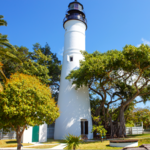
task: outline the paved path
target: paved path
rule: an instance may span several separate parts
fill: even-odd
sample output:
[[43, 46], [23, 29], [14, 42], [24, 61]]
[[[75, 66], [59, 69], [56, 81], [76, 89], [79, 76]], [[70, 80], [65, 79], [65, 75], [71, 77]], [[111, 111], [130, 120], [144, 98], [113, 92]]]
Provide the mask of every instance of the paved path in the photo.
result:
[[[55, 145], [58, 143], [53, 144], [49, 144], [37, 143], [32, 143], [30, 143], [35, 145], [33, 145], [25, 146], [20, 149], [23, 150], [30, 150], [30, 149], [31, 148], [27, 148], [33, 146], [46, 145]], [[59, 149], [57, 150], [62, 149], [63, 149], [68, 145], [65, 143], [60, 143], [60, 144], [52, 148], [45, 148], [48, 149], [57, 149], [55, 150]], [[14, 147], [10, 148], [12, 147], [8, 148], [0, 148], [0, 150], [16, 150], [16, 146], [14, 149]], [[31, 150], [33, 150], [37, 148], [32, 148]], [[46, 150], [44, 149], [37, 149], [40, 150]]]
[[66, 143], [63, 143], [59, 144], [59, 145], [52, 148], [49, 149], [57, 149], [55, 150], [59, 149], [63, 149], [68, 145]]
[[[52, 149], [57, 150], [64, 149], [67, 145], [65, 143], [61, 143], [59, 144], [58, 142], [59, 145], [56, 144], [58, 143], [50, 144], [37, 143], [39, 142], [35, 143], [30, 143], [35, 145], [25, 146], [20, 149], [23, 150], [33, 150], [37, 148], [31, 148], [33, 149], [27, 148], [33, 146], [46, 145], [58, 145], [52, 148], [45, 148], [48, 149]], [[16, 150], [16, 146], [14, 149], [14, 147], [12, 148], [0, 148], [0, 150]], [[46, 150], [44, 149], [37, 149], [40, 150]]]

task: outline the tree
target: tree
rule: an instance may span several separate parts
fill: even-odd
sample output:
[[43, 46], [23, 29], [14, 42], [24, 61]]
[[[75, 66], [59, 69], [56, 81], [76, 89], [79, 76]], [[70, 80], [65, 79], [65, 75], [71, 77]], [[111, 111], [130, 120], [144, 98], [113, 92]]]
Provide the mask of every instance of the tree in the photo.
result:
[[143, 108], [135, 108], [129, 111], [129, 113], [125, 113], [126, 122], [128, 123], [133, 122], [134, 124], [143, 122], [143, 126], [145, 129], [149, 129], [147, 128], [150, 127], [150, 107], [147, 107]]
[[17, 149], [21, 149], [21, 137], [24, 131], [28, 126], [32, 126], [44, 124], [45, 123], [50, 124], [55, 121], [56, 118], [59, 117], [59, 110], [51, 94], [50, 89], [49, 87], [41, 83], [37, 77], [23, 74], [16, 73], [10, 76], [10, 77], [5, 84], [4, 90], [0, 95], [0, 128], [6, 129], [11, 128], [15, 131], [16, 131], [17, 138], [17, 142], [18, 144]]
[[101, 141], [102, 143], [103, 141], [103, 137], [106, 136], [107, 131], [99, 120], [99, 117], [93, 117], [93, 120], [97, 122], [99, 124], [97, 125], [93, 125], [92, 132], [96, 131], [96, 133], [99, 133]]
[[[9, 49], [4, 49], [4, 47], [8, 47], [9, 48], [13, 51], [16, 51], [15, 47], [9, 43], [8, 38], [7, 40], [7, 35], [4, 35], [0, 34], [0, 56], [11, 59], [12, 60], [16, 62], [19, 62], [21, 65], [22, 63], [16, 56], [9, 52]], [[4, 80], [2, 81], [6, 82], [6, 78], [7, 79], [2, 69], [3, 64], [0, 62], [0, 77]], [[5, 18], [1, 15], [0, 16], [0, 26], [7, 26], [7, 22], [1, 18]], [[0, 84], [1, 86], [1, 82]]]
[[[7, 35], [4, 35], [0, 34], [0, 47], [5, 46], [15, 51], [16, 50], [14, 46], [10, 44], [7, 38]], [[2, 54], [2, 51], [1, 52]]]
[[[142, 102], [146, 102], [149, 98], [149, 94], [150, 94], [149, 90], [150, 86], [149, 82], [150, 80], [149, 76], [150, 72], [150, 46], [142, 44], [139, 48], [131, 45], [126, 45], [123, 49], [123, 51], [112, 50], [105, 53], [94, 52], [93, 54], [89, 54], [86, 52], [84, 52], [85, 61], [81, 61], [81, 67], [77, 70], [72, 71], [68, 77], [65, 78], [70, 79], [74, 79], [72, 84], [76, 84], [77, 88], [84, 85], [89, 87], [89, 89], [93, 91], [101, 97], [101, 104], [98, 109], [103, 111], [103, 116], [109, 116], [109, 120], [111, 127], [111, 136], [116, 135], [120, 137], [124, 136], [125, 132], [125, 122], [124, 113], [132, 102], [135, 101], [135, 103]], [[110, 114], [109, 108], [111, 104], [118, 102], [118, 108]], [[118, 110], [118, 116], [117, 116], [115, 129], [113, 129], [112, 114], [115, 114]], [[140, 97], [140, 100], [134, 100], [138, 97]], [[108, 118], [104, 119], [108, 121]], [[108, 96], [110, 97], [108, 101]]]
[[46, 65], [49, 71], [48, 75], [51, 77], [49, 81], [50, 81], [49, 84], [50, 85], [53, 92], [53, 97], [55, 97], [56, 102], [58, 98], [58, 94], [60, 82], [61, 66], [61, 61], [59, 60], [58, 59], [56, 54], [52, 53], [50, 46], [46, 43], [45, 47], [43, 47], [38, 43], [37, 43], [33, 45], [33, 48], [35, 52], [37, 51], [41, 51], [41, 53], [47, 57], [51, 57], [51, 60], [47, 61], [49, 60], [43, 60], [40, 58], [36, 57], [36, 55], [34, 53], [30, 55], [33, 60], [37, 62], [41, 65]]
[[51, 86], [51, 87], [53, 94], [54, 97], [57, 97], [58, 93], [53, 91], [59, 91], [59, 84], [61, 68], [60, 62], [55, 54], [52, 53], [47, 43], [44, 48], [43, 46], [42, 48], [39, 44], [35, 44], [33, 48], [34, 50], [33, 52], [29, 52], [28, 48], [21, 46], [22, 47], [15, 46], [16, 50], [17, 51], [12, 51], [11, 49], [11, 53], [12, 53], [18, 57], [22, 62], [24, 62], [22, 67], [20, 64], [13, 62], [8, 59], [3, 59], [3, 57], [0, 58], [1, 62], [4, 64], [3, 69], [4, 72], [7, 78], [9, 78], [12, 72], [13, 73], [18, 72], [30, 75], [36, 75], [43, 83], [48, 85]]

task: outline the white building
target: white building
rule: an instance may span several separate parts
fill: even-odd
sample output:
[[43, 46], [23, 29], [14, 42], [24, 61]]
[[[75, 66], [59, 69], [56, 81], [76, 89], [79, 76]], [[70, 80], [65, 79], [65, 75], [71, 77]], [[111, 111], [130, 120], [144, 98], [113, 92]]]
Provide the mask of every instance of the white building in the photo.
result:
[[79, 61], [84, 59], [84, 58], [80, 51], [85, 51], [85, 32], [87, 28], [87, 23], [84, 12], [83, 11], [83, 5], [75, 0], [75, 1], [70, 3], [68, 7], [69, 8], [65, 17], [63, 25], [65, 30], [65, 37], [64, 44], [63, 61], [61, 75], [60, 88], [58, 101], [58, 105], [60, 109], [60, 117], [56, 120], [55, 124], [54, 135], [54, 139], [64, 139], [65, 135], [72, 134], [78, 136], [82, 135], [86, 135], [88, 139], [92, 139], [93, 137], [93, 133], [91, 133], [92, 129], [92, 124], [91, 113], [89, 96], [89, 92], [87, 87], [81, 88], [77, 90], [76, 91], [75, 86], [74, 84], [73, 86], [71, 81], [65, 79], [68, 74], [69, 74], [71, 70], [77, 69], [81, 66]]
[[26, 130], [24, 132], [22, 138], [22, 143], [26, 143], [37, 142], [46, 142], [47, 140], [47, 124], [45, 124], [38, 126], [30, 127]]

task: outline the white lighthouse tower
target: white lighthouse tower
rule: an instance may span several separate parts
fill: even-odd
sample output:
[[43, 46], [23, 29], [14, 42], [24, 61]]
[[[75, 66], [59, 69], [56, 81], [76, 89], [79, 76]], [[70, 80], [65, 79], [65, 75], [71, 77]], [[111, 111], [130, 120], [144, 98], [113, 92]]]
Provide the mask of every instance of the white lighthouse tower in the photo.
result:
[[85, 32], [87, 28], [87, 23], [84, 12], [83, 11], [83, 5], [75, 0], [76, 1], [70, 3], [68, 7], [69, 8], [65, 17], [63, 25], [65, 30], [65, 40], [64, 44], [63, 61], [61, 75], [60, 88], [58, 101], [58, 105], [60, 109], [60, 117], [56, 120], [55, 124], [54, 139], [64, 139], [65, 135], [72, 134], [78, 136], [82, 135], [86, 135], [88, 139], [92, 139], [93, 137], [93, 133], [91, 133], [92, 129], [92, 124], [91, 113], [89, 96], [89, 92], [87, 87], [81, 88], [77, 90], [76, 91], [75, 86], [74, 84], [73, 86], [71, 81], [65, 79], [68, 74], [69, 74], [71, 70], [78, 69], [80, 66], [80, 60], [83, 60], [84, 58], [80, 51], [85, 51]]

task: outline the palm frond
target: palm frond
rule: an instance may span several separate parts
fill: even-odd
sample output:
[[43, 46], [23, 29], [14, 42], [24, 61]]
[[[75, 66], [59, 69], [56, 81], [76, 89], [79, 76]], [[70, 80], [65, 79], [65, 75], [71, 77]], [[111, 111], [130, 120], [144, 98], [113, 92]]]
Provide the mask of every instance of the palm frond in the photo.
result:
[[1, 19], [5, 17], [1, 15], [0, 16], [0, 26], [7, 26], [7, 22], [3, 19]]
[[5, 51], [4, 49], [4, 51], [0, 49], [0, 55], [2, 55], [13, 60], [14, 61], [20, 63], [22, 66], [22, 61], [14, 55], [8, 51]]
[[2, 84], [0, 82], [0, 92], [3, 92], [4, 89]]
[[7, 22], [4, 20], [0, 20], [0, 26], [7, 26]]
[[5, 83], [7, 79], [4, 73], [0, 67], [0, 76], [4, 81]]
[[0, 19], [4, 18], [4, 16], [2, 15], [0, 15]]
[[9, 42], [8, 39], [4, 38], [0, 38], [0, 43], [3, 42], [7, 42], [5, 43]]
[[5, 46], [15, 51], [16, 51], [15, 47], [8, 42], [2, 42], [0, 39], [0, 45]]

